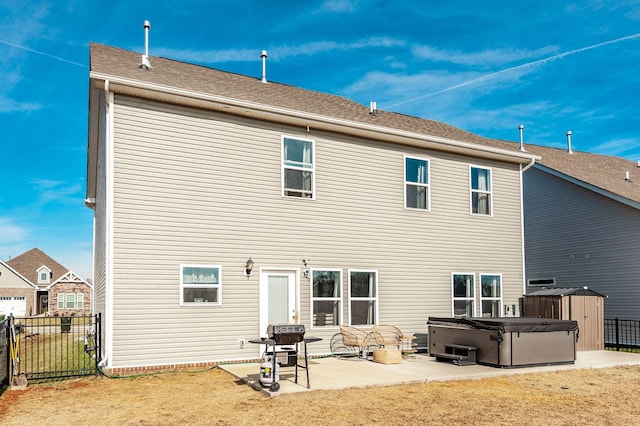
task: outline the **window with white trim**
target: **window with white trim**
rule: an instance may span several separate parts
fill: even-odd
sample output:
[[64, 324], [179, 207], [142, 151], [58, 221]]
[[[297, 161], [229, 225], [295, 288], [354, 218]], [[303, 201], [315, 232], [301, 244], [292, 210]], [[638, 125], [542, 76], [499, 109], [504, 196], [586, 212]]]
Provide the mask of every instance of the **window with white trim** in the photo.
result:
[[52, 271], [45, 266], [41, 266], [37, 271], [38, 277], [38, 283], [50, 283], [51, 277], [52, 279]]
[[180, 266], [180, 305], [210, 304], [221, 304], [221, 266], [217, 265], [192, 265], [186, 264]]
[[349, 277], [350, 313], [350, 325], [372, 325], [376, 324], [377, 318], [377, 294], [378, 290], [377, 275], [377, 271], [369, 270], [349, 270]]
[[498, 317], [502, 316], [502, 287], [501, 282], [502, 278], [500, 274], [480, 274], [480, 279], [481, 315], [483, 317]]
[[57, 309], [63, 310], [66, 309], [77, 309], [79, 310], [84, 309], [84, 293], [57, 293]]
[[473, 317], [475, 314], [475, 273], [452, 273], [452, 309], [454, 317]]
[[314, 159], [314, 141], [287, 137], [282, 136], [282, 196], [314, 199], [315, 162]]
[[405, 156], [405, 207], [411, 209], [430, 210], [430, 198], [429, 175], [429, 160]]
[[492, 194], [491, 169], [480, 167], [470, 166], [470, 188], [471, 210], [471, 214], [488, 215], [492, 215]]
[[324, 269], [320, 270], [311, 270], [312, 282], [312, 323], [314, 327], [331, 326], [336, 326], [341, 325], [342, 309], [342, 285], [342, 270], [333, 270]]

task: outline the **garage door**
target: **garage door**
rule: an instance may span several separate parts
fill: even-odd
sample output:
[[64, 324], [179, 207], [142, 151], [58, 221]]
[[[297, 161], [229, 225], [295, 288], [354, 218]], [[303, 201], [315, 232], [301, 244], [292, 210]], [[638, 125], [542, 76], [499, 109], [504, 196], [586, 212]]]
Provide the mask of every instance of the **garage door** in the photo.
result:
[[8, 315], [12, 313], [15, 316], [26, 316], [26, 297], [22, 296], [0, 296], [0, 315]]

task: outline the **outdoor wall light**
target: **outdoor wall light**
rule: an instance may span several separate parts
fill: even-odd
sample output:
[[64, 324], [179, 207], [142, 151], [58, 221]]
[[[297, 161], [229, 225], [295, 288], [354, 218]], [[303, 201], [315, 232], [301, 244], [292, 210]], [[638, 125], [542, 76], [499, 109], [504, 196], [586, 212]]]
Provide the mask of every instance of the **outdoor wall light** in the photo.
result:
[[305, 268], [305, 269], [303, 272], [304, 277], [305, 279], [309, 279], [310, 272], [309, 267], [309, 258], [303, 258], [303, 264]]
[[251, 275], [254, 263], [254, 262], [250, 256], [245, 265], [245, 273], [248, 277], [249, 276]]

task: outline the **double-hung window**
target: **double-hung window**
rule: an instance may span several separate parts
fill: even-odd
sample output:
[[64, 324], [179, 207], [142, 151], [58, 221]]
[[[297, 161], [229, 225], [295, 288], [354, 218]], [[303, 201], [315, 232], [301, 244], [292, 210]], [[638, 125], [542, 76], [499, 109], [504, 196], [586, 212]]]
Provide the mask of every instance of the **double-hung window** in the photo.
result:
[[405, 156], [405, 207], [412, 209], [430, 210], [429, 202], [430, 198], [429, 179], [429, 161], [425, 159], [414, 158]]
[[282, 137], [282, 186], [283, 196], [292, 197], [309, 198], [314, 199], [314, 194], [315, 165], [314, 156], [314, 141], [310, 140], [297, 139], [288, 137]]
[[475, 315], [475, 299], [474, 295], [475, 283], [475, 274], [471, 273], [452, 273], [452, 303], [453, 317], [471, 317]]
[[341, 325], [342, 309], [342, 287], [341, 270], [311, 270], [312, 280], [312, 315], [314, 327], [329, 326], [336, 326]]
[[180, 305], [205, 304], [221, 304], [221, 266], [213, 265], [181, 265], [180, 282]]
[[470, 169], [470, 181], [471, 203], [471, 214], [488, 215], [492, 215], [492, 196], [491, 169], [471, 166]]
[[350, 306], [350, 321], [351, 325], [372, 325], [376, 324], [377, 316], [377, 296], [378, 288], [376, 271], [362, 270], [349, 270]]
[[482, 317], [499, 317], [502, 313], [502, 297], [501, 274], [480, 274], [481, 301]]
[[57, 293], [57, 308], [61, 310], [64, 309], [84, 309], [84, 294], [80, 293]]

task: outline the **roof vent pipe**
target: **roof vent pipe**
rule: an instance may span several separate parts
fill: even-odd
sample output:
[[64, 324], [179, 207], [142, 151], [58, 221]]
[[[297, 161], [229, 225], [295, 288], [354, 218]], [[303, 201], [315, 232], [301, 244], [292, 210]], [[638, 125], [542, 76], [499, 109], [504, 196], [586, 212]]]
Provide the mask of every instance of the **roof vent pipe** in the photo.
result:
[[629, 171], [626, 171], [625, 176], [625, 181], [630, 181], [630, 175]]
[[262, 66], [262, 75], [261, 80], [264, 84], [265, 83], [267, 82], [266, 73], [266, 60], [268, 55], [266, 50], [262, 50], [261, 52]]
[[567, 131], [566, 133], [568, 146], [568, 153], [570, 154], [574, 153], [572, 151], [571, 137], [572, 133], [571, 131]]
[[377, 104], [375, 101], [371, 101], [370, 104], [370, 115], [376, 115], [377, 111]]
[[520, 141], [520, 145], [519, 150], [524, 152], [525, 151], [524, 147], [523, 138], [523, 131], [524, 127], [523, 125], [519, 125], [519, 131]]
[[145, 31], [145, 52], [142, 56], [141, 65], [138, 67], [147, 70], [151, 69], [151, 65], [149, 60], [148, 43], [149, 34], [149, 30], [151, 26], [149, 21], [145, 20], [143, 24], [143, 27]]

